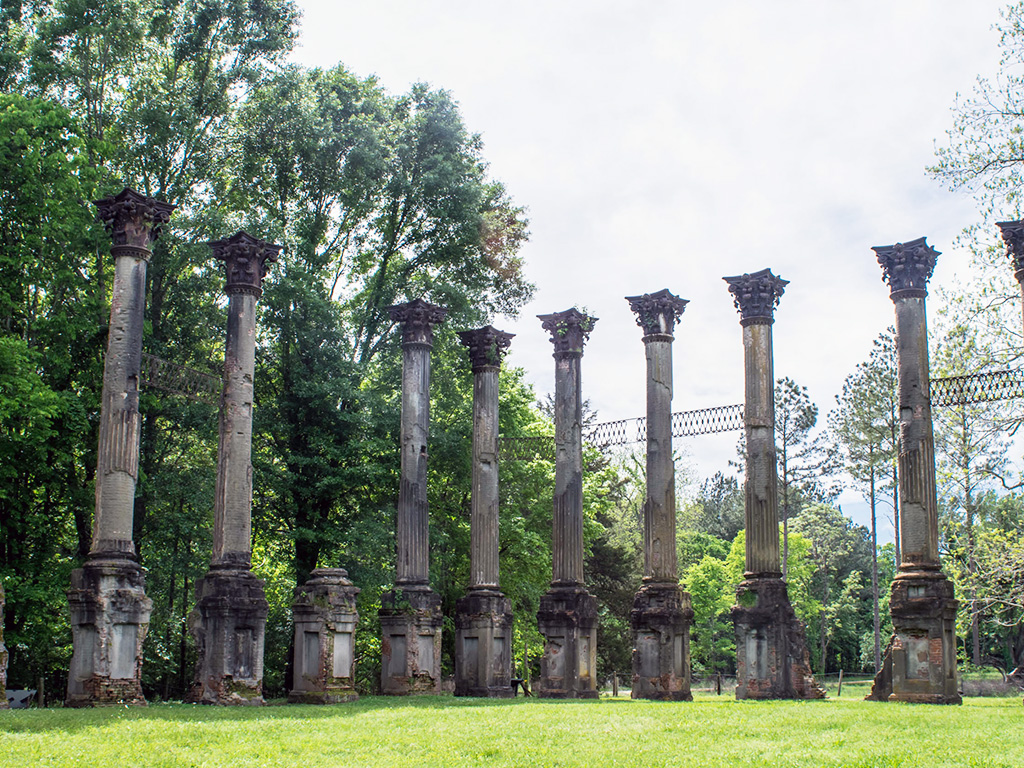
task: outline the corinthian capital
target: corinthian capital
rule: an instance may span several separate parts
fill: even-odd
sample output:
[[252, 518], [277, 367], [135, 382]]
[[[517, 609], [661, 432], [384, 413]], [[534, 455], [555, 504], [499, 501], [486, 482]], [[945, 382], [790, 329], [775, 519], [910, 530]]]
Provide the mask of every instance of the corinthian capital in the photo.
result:
[[407, 303], [388, 307], [389, 316], [392, 320], [401, 324], [404, 345], [416, 344], [432, 346], [433, 338], [432, 330], [434, 325], [443, 321], [449, 313], [447, 309], [431, 304], [421, 299], [416, 299]]
[[723, 278], [728, 284], [734, 299], [734, 304], [741, 317], [741, 325], [772, 324], [774, 319], [774, 311], [789, 282], [773, 274], [769, 268], [757, 272]]
[[542, 322], [542, 327], [550, 333], [550, 339], [554, 346], [554, 355], [556, 359], [562, 357], [582, 356], [584, 346], [598, 318], [586, 315], [573, 308], [560, 312], [537, 316]]
[[175, 205], [144, 196], [126, 186], [121, 192], [114, 196], [95, 201], [98, 219], [103, 222], [112, 238], [112, 252], [115, 256], [122, 255], [132, 255], [148, 260], [150, 254], [150, 245], [160, 234], [161, 225], [167, 223]]
[[662, 336], [672, 340], [674, 327], [682, 316], [688, 301], [672, 294], [667, 288], [657, 292], [640, 296], [626, 297], [632, 311], [637, 314], [636, 323], [643, 329], [644, 337]]
[[473, 372], [490, 368], [499, 368], [503, 357], [509, 347], [514, 334], [509, 333], [498, 330], [489, 325], [479, 329], [458, 332], [463, 345], [468, 348]]
[[227, 280], [225, 290], [227, 294], [246, 293], [259, 297], [262, 293], [262, 282], [268, 270], [268, 263], [275, 263], [282, 247], [256, 238], [243, 231], [241, 231], [227, 239], [209, 242], [214, 257], [225, 262]]
[[1014, 275], [1018, 282], [1024, 283], [1024, 219], [1015, 221], [1001, 222], [996, 224], [1000, 229], [1002, 237], [1007, 246], [1007, 253], [1013, 263]]
[[902, 296], [914, 296], [923, 297], [927, 295], [927, 283], [933, 272], [939, 252], [927, 245], [925, 236], [915, 240], [888, 246], [873, 247], [883, 271], [883, 281], [889, 284], [891, 298]]

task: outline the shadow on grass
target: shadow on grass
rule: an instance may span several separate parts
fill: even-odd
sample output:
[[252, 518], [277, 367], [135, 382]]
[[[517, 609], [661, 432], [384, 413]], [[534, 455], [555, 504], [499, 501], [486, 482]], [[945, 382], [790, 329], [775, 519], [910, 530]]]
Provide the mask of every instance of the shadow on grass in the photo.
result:
[[[94, 728], [100, 728], [119, 721], [157, 721], [202, 723], [260, 721], [319, 720], [356, 717], [371, 712], [406, 709], [443, 710], [466, 708], [504, 708], [522, 706], [557, 706], [581, 701], [530, 698], [492, 699], [439, 695], [435, 696], [398, 697], [373, 696], [363, 697], [354, 702], [326, 705], [287, 704], [283, 701], [272, 701], [263, 707], [229, 706], [225, 707], [174, 702], [152, 704], [146, 707], [119, 706], [81, 709], [58, 708], [0, 711], [0, 733], [74, 732]], [[594, 704], [631, 703], [628, 699], [604, 698], [587, 702]]]

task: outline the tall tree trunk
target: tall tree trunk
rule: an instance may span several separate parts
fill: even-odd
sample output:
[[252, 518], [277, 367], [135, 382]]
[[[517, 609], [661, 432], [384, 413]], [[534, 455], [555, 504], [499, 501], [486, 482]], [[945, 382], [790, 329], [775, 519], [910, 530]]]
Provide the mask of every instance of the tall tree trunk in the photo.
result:
[[876, 674], [881, 670], [880, 622], [878, 572], [877, 548], [876, 509], [875, 486], [875, 469], [873, 461], [873, 447], [871, 447], [870, 482], [871, 533], [872, 547], [872, 587], [873, 609], [874, 649], [874, 670]]

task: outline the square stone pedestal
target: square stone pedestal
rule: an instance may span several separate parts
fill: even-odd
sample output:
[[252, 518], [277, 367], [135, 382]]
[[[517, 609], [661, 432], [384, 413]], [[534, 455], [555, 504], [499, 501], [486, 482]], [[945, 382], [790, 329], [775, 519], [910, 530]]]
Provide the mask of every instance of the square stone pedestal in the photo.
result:
[[8, 652], [4, 642], [3, 631], [5, 599], [5, 595], [2, 583], [0, 581], [0, 709], [8, 709], [8, 705], [6, 693], [6, 685], [8, 662]]
[[457, 602], [456, 610], [455, 679], [455, 696], [506, 698], [512, 696], [511, 671], [512, 616], [510, 601], [500, 591], [480, 589], [471, 591]]
[[198, 656], [194, 681], [189, 700], [196, 703], [227, 705], [262, 705], [263, 654], [268, 604], [265, 598], [264, 582], [245, 569], [210, 570], [196, 585], [196, 606], [190, 617], [190, 628], [197, 645]]
[[418, 585], [414, 587], [398, 587], [382, 595], [382, 605], [379, 613], [382, 636], [382, 658], [381, 681], [382, 693], [386, 695], [408, 695], [439, 694], [441, 690], [441, 628], [443, 619], [440, 606], [441, 598], [427, 586]]
[[789, 600], [785, 582], [780, 578], [752, 578], [741, 582], [737, 591], [737, 605], [731, 609], [735, 627], [737, 660], [736, 699], [820, 699], [826, 696], [825, 690], [817, 683], [812, 674], [803, 624], [797, 619]]
[[73, 652], [69, 672], [66, 705], [72, 707], [146, 704], [141, 685], [142, 645], [148, 631], [152, 602], [146, 596], [144, 571], [136, 562], [126, 561], [95, 561], [73, 571], [68, 596], [73, 642]]
[[345, 569], [319, 568], [313, 570], [308, 581], [294, 590], [293, 614], [294, 630], [294, 681], [288, 698], [291, 703], [307, 703], [326, 704], [352, 701], [358, 698], [355, 688], [354, 632], [358, 621], [356, 598], [360, 590], [353, 586]]
[[645, 584], [635, 596], [630, 616], [634, 642], [632, 659], [633, 669], [631, 698], [679, 701], [691, 701], [690, 648], [689, 630], [693, 615], [690, 598], [677, 584], [663, 583]]
[[596, 671], [597, 601], [583, 586], [552, 587], [541, 597], [538, 618], [539, 629], [545, 638], [544, 653], [541, 660], [541, 676], [536, 695], [545, 698], [597, 698]]
[[953, 584], [939, 571], [900, 573], [893, 582], [890, 602], [894, 633], [886, 650], [882, 669], [877, 673], [869, 700], [941, 704], [961, 704], [962, 700], [957, 690], [955, 631], [955, 621], [958, 602], [954, 598]]

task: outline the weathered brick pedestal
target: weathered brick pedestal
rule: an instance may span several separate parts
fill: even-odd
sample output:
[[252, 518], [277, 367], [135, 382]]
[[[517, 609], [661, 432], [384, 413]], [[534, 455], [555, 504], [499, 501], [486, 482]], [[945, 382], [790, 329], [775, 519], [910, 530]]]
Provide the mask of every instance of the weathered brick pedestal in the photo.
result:
[[512, 614], [510, 601], [501, 592], [499, 586], [498, 412], [500, 363], [513, 335], [487, 326], [476, 330], [460, 332], [462, 343], [468, 348], [474, 377], [473, 464], [471, 507], [470, 585], [467, 594], [456, 604], [455, 696], [512, 697], [511, 671]]
[[746, 544], [744, 580], [737, 588], [737, 604], [732, 610], [735, 629], [737, 656], [736, 699], [803, 699], [824, 698], [825, 692], [812, 677], [804, 629], [791, 607], [780, 565], [777, 487], [777, 465], [774, 428], [774, 376], [772, 334], [775, 308], [788, 282], [777, 277], [766, 269], [755, 273], [725, 278], [741, 316], [745, 363], [745, 405], [744, 414], [746, 446], [745, 500]]
[[597, 319], [571, 309], [563, 312], [539, 316], [553, 343], [556, 365], [554, 410], [556, 455], [553, 532], [553, 578], [550, 589], [541, 597], [538, 615], [539, 630], [545, 636], [545, 647], [541, 662], [541, 678], [537, 690], [538, 696], [550, 698], [596, 698], [596, 656], [597, 606], [595, 598], [586, 591], [583, 581], [582, 436], [582, 398], [580, 382], [580, 363], [585, 343]]
[[319, 568], [312, 571], [310, 578], [304, 585], [295, 589], [295, 598], [292, 606], [294, 627], [294, 678], [288, 701], [295, 703], [328, 704], [354, 700], [358, 698], [355, 688], [354, 634], [358, 619], [355, 599], [360, 590], [352, 584], [345, 569], [335, 568]]
[[892, 586], [890, 608], [894, 631], [869, 699], [918, 703], [961, 704], [956, 677], [955, 621], [957, 605], [952, 584], [941, 571], [938, 550], [938, 526], [933, 435], [929, 395], [930, 386], [925, 298], [938, 253], [921, 238], [907, 243], [874, 248], [895, 308], [899, 403], [901, 415], [898, 470], [901, 514], [902, 561]]
[[6, 690], [6, 684], [8, 664], [8, 652], [4, 642], [3, 628], [4, 622], [5, 595], [2, 582], [0, 582], [0, 709], [5, 709], [9, 706], [7, 701]]
[[214, 516], [214, 540], [210, 571], [196, 584], [196, 606], [190, 618], [190, 628], [196, 640], [198, 656], [190, 700], [200, 703], [227, 705], [263, 705], [262, 688], [264, 640], [268, 609], [263, 582], [251, 573], [251, 520], [252, 486], [251, 448], [256, 316], [256, 305], [269, 262], [274, 262], [282, 248], [240, 232], [230, 238], [210, 243], [214, 256], [225, 263], [229, 301], [225, 354], [225, 373], [220, 415], [220, 434]]
[[632, 698], [663, 700], [691, 700], [689, 630], [693, 614], [689, 595], [679, 587], [676, 541], [675, 467], [672, 452], [671, 414], [673, 386], [672, 355], [673, 330], [688, 303], [666, 290], [627, 298], [643, 332], [647, 364], [647, 412], [646, 495], [644, 507], [644, 583], [635, 597], [631, 613], [633, 636]]
[[442, 618], [440, 597], [429, 587], [429, 510], [427, 500], [427, 444], [429, 429], [430, 354], [433, 340], [433, 326], [444, 320], [448, 311], [418, 299], [389, 309], [392, 319], [400, 323], [403, 336], [403, 365], [401, 435], [401, 480], [397, 510], [397, 575], [394, 589], [383, 594], [380, 615], [382, 638], [381, 688], [383, 694], [398, 695], [441, 693], [440, 655]]
[[997, 223], [1003, 239], [1007, 246], [1008, 254], [1012, 264], [1014, 277], [1018, 283], [1021, 294], [1022, 304], [1022, 319], [1024, 319], [1024, 220], [1001, 222]]
[[145, 705], [141, 684], [142, 645], [147, 633], [152, 604], [146, 596], [144, 572], [137, 562], [133, 536], [134, 495], [138, 475], [140, 419], [139, 392], [147, 264], [151, 256], [150, 245], [158, 236], [161, 224], [168, 222], [173, 205], [145, 197], [126, 187], [119, 195], [96, 202], [98, 214], [112, 236], [111, 252], [115, 262], [107, 352], [105, 356], [96, 475], [93, 537], [87, 562], [73, 572], [68, 596], [73, 643], [66, 702], [71, 707], [120, 704]]

